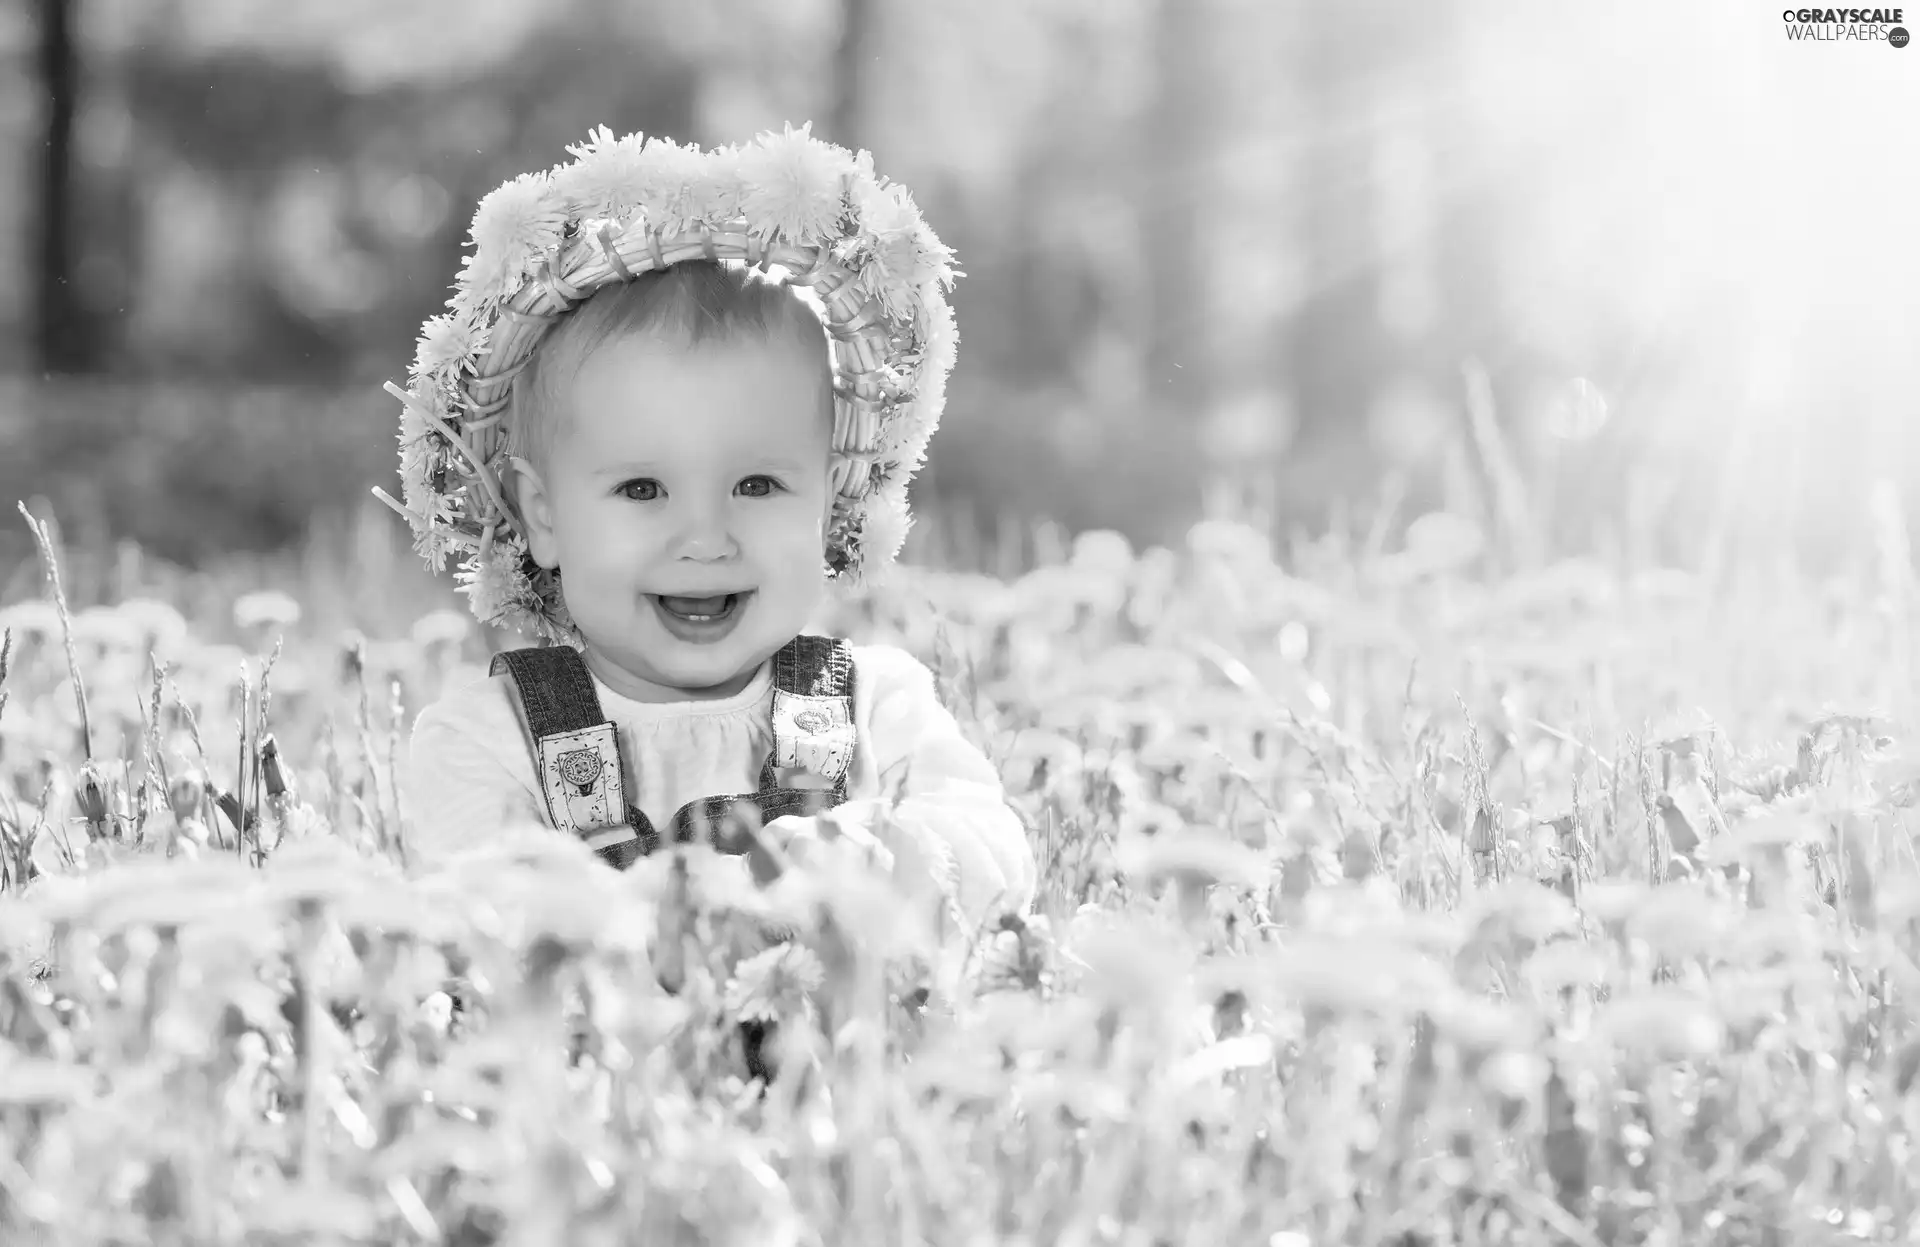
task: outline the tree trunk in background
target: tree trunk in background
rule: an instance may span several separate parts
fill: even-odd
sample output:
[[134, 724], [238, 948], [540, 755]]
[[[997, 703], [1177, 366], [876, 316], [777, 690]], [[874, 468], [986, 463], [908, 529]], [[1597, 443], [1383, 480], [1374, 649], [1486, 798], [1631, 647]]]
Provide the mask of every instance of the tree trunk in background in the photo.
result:
[[1205, 290], [1208, 249], [1225, 243], [1202, 206], [1213, 203], [1210, 157], [1215, 149], [1212, 67], [1208, 44], [1218, 16], [1210, 0], [1160, 0], [1154, 11], [1155, 86], [1149, 99], [1136, 175], [1144, 180], [1138, 198], [1150, 310], [1144, 369], [1144, 403], [1135, 418], [1146, 423], [1124, 458], [1152, 468], [1166, 520], [1197, 515], [1200, 501], [1198, 433], [1214, 402], [1214, 360]]
[[1467, 53], [1477, 17], [1462, 0], [1433, 4], [1424, 29], [1431, 53], [1427, 67], [1442, 98], [1462, 101], [1454, 106], [1427, 109], [1422, 121], [1425, 143], [1433, 155], [1437, 179], [1432, 197], [1433, 278], [1438, 306], [1445, 309], [1418, 354], [1406, 354], [1406, 367], [1416, 367], [1452, 419], [1444, 491], [1446, 505], [1491, 523], [1496, 519], [1489, 509], [1496, 488], [1495, 469], [1484, 459], [1472, 432], [1464, 369], [1471, 365], [1487, 369], [1494, 415], [1505, 424], [1506, 385], [1517, 363], [1505, 290], [1503, 240], [1511, 235], [1511, 210], [1518, 205], [1510, 155], [1498, 152], [1469, 99], [1472, 63]]
[[1291, 129], [1303, 139], [1291, 171], [1296, 209], [1287, 223], [1302, 258], [1296, 309], [1280, 326], [1275, 355], [1284, 360], [1297, 418], [1295, 440], [1278, 476], [1285, 519], [1313, 521], [1333, 508], [1366, 511], [1381, 468], [1377, 432], [1406, 447], [1417, 443], [1420, 425], [1437, 419], [1419, 364], [1463, 309], [1447, 302], [1452, 289], [1436, 290], [1433, 254], [1450, 261], [1430, 214], [1431, 161], [1455, 158], [1456, 148], [1436, 156], [1419, 129], [1423, 116], [1456, 111], [1450, 100], [1434, 98], [1434, 78], [1423, 62], [1432, 38], [1428, 14], [1453, 11], [1452, 0], [1417, 7], [1404, 0], [1360, 0], [1344, 6], [1305, 6], [1288, 61], [1300, 110]]
[[861, 87], [870, 53], [875, 14], [873, 0], [842, 0], [840, 36], [833, 55], [831, 92], [827, 110], [827, 134], [818, 136], [857, 152], [864, 136], [861, 123], [862, 94]]
[[78, 0], [36, 0], [39, 32], [38, 60], [46, 101], [37, 211], [39, 228], [36, 240], [33, 346], [34, 366], [43, 373], [81, 373], [90, 368], [92, 339], [87, 328], [84, 302], [75, 278], [76, 258], [72, 223], [76, 217], [73, 139], [80, 75], [75, 37]]
[[1267, 0], [1212, 0], [1216, 11], [1211, 81], [1216, 103], [1212, 111], [1210, 202], [1221, 206], [1205, 284], [1212, 355], [1212, 417], [1202, 435], [1206, 471], [1211, 480], [1209, 504], [1254, 524], [1271, 524], [1278, 516], [1275, 470], [1291, 440], [1295, 419], [1286, 364], [1274, 352], [1276, 330], [1300, 302], [1303, 265], [1288, 216], [1302, 192], [1294, 167], [1300, 108], [1292, 75], [1275, 72], [1299, 40], [1299, 25], [1312, 17], [1299, 6], [1273, 5]]
[[1295, 167], [1296, 207], [1291, 224], [1302, 261], [1300, 296], [1282, 342], [1298, 415], [1297, 434], [1282, 493], [1306, 514], [1317, 514], [1371, 477], [1367, 430], [1378, 372], [1388, 353], [1380, 311], [1378, 200], [1372, 172], [1379, 94], [1393, 89], [1376, 32], [1386, 4], [1371, 2], [1349, 6], [1309, 6], [1303, 13], [1291, 60], [1300, 113], [1296, 130], [1303, 138]]

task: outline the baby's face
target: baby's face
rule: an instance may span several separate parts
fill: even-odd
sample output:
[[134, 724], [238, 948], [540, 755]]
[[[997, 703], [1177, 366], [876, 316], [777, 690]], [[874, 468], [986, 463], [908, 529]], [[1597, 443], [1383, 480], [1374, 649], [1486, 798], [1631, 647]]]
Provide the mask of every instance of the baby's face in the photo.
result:
[[688, 348], [630, 336], [608, 342], [586, 359], [567, 398], [544, 470], [523, 489], [531, 552], [541, 565], [560, 568], [565, 604], [587, 643], [588, 665], [616, 691], [641, 700], [724, 697], [742, 688], [764, 661], [803, 629], [825, 585], [825, 540], [831, 505], [829, 459], [831, 421], [824, 396], [824, 358], [810, 358], [799, 343], [711, 342]]

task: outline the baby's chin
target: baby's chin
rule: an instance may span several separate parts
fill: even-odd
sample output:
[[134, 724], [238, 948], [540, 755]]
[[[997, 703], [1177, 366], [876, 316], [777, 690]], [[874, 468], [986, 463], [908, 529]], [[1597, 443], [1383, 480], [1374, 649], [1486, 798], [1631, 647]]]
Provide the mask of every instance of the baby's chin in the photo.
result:
[[600, 661], [666, 693], [691, 698], [712, 697], [724, 686], [749, 680], [765, 662], [764, 647], [744, 638], [710, 647], [692, 647], [668, 637], [641, 654], [627, 653], [613, 647], [598, 646], [588, 637], [588, 648], [595, 652]]

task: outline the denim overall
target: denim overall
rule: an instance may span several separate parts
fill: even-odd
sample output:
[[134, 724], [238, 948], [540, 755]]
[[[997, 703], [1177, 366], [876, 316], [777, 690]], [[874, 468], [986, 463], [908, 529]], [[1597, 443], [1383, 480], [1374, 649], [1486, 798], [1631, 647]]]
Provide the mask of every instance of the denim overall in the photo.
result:
[[[494, 655], [489, 674], [509, 673], [516, 691], [547, 810], [556, 829], [582, 838], [610, 865], [623, 870], [660, 847], [663, 839], [644, 812], [626, 800], [616, 727], [605, 715], [581, 653], [568, 646], [520, 648]], [[733, 807], [741, 801], [757, 808], [763, 825], [781, 816], [812, 814], [844, 803], [857, 734], [853, 714], [853, 662], [847, 642], [832, 638], [800, 634], [773, 656], [772, 745], [756, 792], [698, 798], [675, 812], [665, 837], [673, 843], [707, 842], [722, 853], [744, 854], [752, 845]], [[749, 1074], [771, 1079], [762, 1048], [771, 1030], [759, 1022], [741, 1024]], [[801, 768], [831, 785], [824, 789], [783, 786], [782, 773]]]
[[[605, 717], [582, 655], [569, 646], [516, 649], [493, 656], [491, 674], [509, 673], [523, 711], [537, 774], [554, 827], [585, 839], [607, 863], [622, 869], [659, 848], [663, 838], [644, 812], [626, 801], [615, 725]], [[706, 839], [720, 852], [742, 854], [750, 847], [730, 812], [737, 801], [757, 806], [763, 824], [786, 814], [812, 814], [843, 803], [856, 740], [853, 712], [853, 663], [847, 642], [831, 638], [801, 634], [774, 655], [773, 747], [762, 769], [760, 788], [752, 793], [708, 796], [689, 802], [674, 815], [666, 837], [681, 844]], [[800, 767], [831, 784], [826, 790], [782, 786], [781, 774]]]

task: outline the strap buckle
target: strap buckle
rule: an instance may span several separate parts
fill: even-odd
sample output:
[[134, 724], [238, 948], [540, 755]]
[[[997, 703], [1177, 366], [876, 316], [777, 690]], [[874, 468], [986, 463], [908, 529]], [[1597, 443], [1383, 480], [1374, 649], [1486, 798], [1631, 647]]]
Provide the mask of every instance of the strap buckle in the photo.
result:
[[807, 771], [836, 787], [845, 779], [853, 759], [856, 736], [849, 697], [811, 696], [776, 690], [772, 703], [774, 746], [771, 771], [775, 774], [793, 770]]
[[626, 798], [614, 724], [604, 723], [580, 729], [541, 736], [538, 742], [539, 773], [550, 814], [557, 829], [585, 837], [596, 848], [637, 836], [628, 823]]

